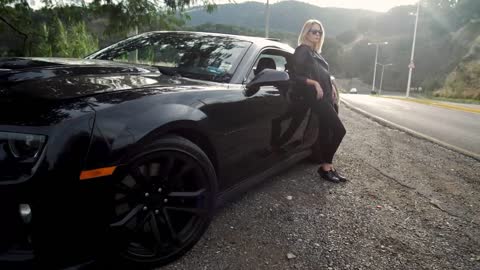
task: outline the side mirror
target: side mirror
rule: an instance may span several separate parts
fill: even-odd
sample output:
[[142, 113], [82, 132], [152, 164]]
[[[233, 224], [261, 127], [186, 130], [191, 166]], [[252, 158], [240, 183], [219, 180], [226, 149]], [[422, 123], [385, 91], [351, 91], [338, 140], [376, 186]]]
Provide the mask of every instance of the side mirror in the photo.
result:
[[258, 92], [259, 88], [262, 86], [272, 86], [281, 87], [288, 84], [290, 79], [288, 73], [283, 71], [279, 71], [272, 69], [265, 69], [260, 72], [246, 85], [245, 94], [247, 96], [251, 96]]

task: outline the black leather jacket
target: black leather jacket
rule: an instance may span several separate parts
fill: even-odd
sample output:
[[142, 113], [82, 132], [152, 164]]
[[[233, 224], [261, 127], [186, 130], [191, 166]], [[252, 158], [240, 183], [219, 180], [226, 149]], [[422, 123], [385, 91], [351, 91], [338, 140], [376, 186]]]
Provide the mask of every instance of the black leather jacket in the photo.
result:
[[295, 90], [301, 92], [299, 93], [307, 98], [316, 98], [316, 92], [313, 86], [306, 85], [306, 78], [318, 81], [324, 92], [323, 99], [333, 103], [332, 92], [332, 84], [328, 64], [324, 58], [318, 53], [314, 51], [307, 45], [299, 45], [296, 49], [294, 54], [292, 67], [290, 71], [290, 76], [293, 81], [295, 86]]

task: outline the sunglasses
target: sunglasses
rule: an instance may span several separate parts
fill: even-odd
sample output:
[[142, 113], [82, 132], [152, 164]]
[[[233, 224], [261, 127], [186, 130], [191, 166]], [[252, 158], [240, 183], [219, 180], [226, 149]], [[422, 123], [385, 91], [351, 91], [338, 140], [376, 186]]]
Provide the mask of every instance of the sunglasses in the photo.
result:
[[320, 35], [324, 33], [320, 30], [309, 30], [309, 34], [310, 33], [314, 35]]

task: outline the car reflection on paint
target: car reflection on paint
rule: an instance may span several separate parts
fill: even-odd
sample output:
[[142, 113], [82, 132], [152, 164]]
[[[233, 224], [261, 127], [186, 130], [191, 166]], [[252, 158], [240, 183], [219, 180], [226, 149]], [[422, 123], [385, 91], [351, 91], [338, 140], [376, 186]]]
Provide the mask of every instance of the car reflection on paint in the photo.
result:
[[315, 122], [307, 109], [291, 114], [292, 101], [287, 98], [289, 89], [288, 65], [294, 49], [284, 44], [263, 38], [191, 32], [150, 32], [121, 41], [97, 52], [82, 60], [53, 58], [0, 58], [0, 216], [0, 266], [20, 268], [35, 267], [58, 268], [93, 260], [111, 267], [153, 267], [166, 264], [180, 257], [193, 247], [206, 230], [217, 207], [254, 184], [310, 155], [316, 136]]

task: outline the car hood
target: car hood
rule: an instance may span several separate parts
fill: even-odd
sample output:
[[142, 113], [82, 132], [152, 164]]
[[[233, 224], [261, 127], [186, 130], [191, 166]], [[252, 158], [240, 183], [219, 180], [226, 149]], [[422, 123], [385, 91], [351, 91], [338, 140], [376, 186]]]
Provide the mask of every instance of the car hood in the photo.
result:
[[[59, 100], [89, 96], [97, 94], [130, 89], [150, 87], [162, 87], [169, 86], [173, 87], [190, 85], [195, 86], [216, 84], [202, 81], [193, 80], [185, 78], [162, 75], [156, 68], [142, 65], [135, 65], [104, 60], [51, 58], [0, 58], [0, 97], [16, 97], [40, 99]], [[179, 87], [185, 89], [189, 87]]]

